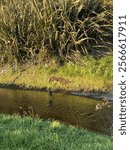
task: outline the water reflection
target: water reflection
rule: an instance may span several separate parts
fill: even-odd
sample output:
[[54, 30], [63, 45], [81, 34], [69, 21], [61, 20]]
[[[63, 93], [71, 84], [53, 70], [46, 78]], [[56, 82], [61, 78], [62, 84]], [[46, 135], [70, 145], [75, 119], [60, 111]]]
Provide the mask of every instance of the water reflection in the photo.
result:
[[58, 94], [48, 95], [48, 93], [35, 91], [14, 90], [10, 89], [0, 89], [0, 113], [10, 114], [17, 113], [21, 114], [22, 112], [20, 108], [23, 110], [28, 112], [30, 105], [33, 109], [33, 113], [36, 115], [37, 113], [39, 117], [42, 118], [46, 119], [50, 118], [59, 120], [64, 122], [65, 123], [74, 125], [89, 129], [95, 131], [102, 133], [109, 134], [110, 134], [110, 129], [112, 125], [112, 107], [108, 108], [109, 107], [104, 107], [102, 110], [96, 111], [96, 105], [102, 103], [102, 101], [92, 99], [88, 98], [75, 96]]

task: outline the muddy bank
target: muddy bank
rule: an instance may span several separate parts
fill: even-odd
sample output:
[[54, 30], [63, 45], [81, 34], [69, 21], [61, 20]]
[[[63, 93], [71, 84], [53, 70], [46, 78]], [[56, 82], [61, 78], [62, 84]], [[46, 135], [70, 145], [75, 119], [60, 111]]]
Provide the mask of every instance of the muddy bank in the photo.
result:
[[[106, 100], [112, 102], [113, 102], [113, 91], [105, 92], [96, 92], [80, 91], [65, 90], [59, 89], [51, 89], [52, 93], [60, 93], [67, 94], [71, 95], [80, 96], [91, 98], [99, 100]], [[0, 88], [7, 88], [25, 90], [29, 90], [42, 91], [47, 92], [47, 88], [45, 87], [41, 88], [33, 87], [27, 87], [24, 85], [10, 84], [0, 83]]]
[[107, 92], [108, 93], [102, 92], [81, 92], [75, 91], [77, 92], [74, 91], [69, 92], [73, 95], [80, 96], [90, 97], [91, 98], [103, 100], [110, 101], [112, 102], [113, 100], [113, 91]]

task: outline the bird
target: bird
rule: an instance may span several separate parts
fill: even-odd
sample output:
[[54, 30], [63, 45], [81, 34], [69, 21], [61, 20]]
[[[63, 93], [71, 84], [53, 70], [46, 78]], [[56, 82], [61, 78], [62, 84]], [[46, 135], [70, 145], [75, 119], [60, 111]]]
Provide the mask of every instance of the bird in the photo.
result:
[[101, 110], [103, 106], [99, 104], [96, 105], [96, 110]]
[[52, 96], [52, 92], [49, 87], [48, 89], [47, 87], [47, 92], [49, 96]]

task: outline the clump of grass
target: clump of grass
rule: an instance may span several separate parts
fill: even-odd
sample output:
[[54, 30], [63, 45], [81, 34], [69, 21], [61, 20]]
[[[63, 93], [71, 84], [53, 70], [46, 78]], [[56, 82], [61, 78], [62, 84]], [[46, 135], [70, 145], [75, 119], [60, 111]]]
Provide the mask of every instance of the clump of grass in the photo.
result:
[[38, 118], [38, 114], [35, 114], [34, 110], [32, 106], [29, 106], [27, 109], [20, 107], [21, 113], [21, 115], [25, 117], [25, 116]]
[[93, 77], [97, 78], [100, 77], [105, 79], [106, 77], [109, 81], [111, 79], [112, 81], [112, 56], [106, 56], [108, 57], [103, 57], [99, 59], [98, 60], [93, 58], [94, 57], [84, 58], [85, 59], [81, 62], [83, 62], [83, 64], [79, 64], [77, 63], [75, 64], [71, 62], [66, 63], [63, 67], [62, 66], [58, 74], [62, 76], [62, 75], [65, 76], [63, 75], [70, 77], [79, 77], [77, 76], [81, 77], [81, 75], [84, 79], [84, 77], [88, 77], [92, 78]]
[[51, 127], [56, 128], [61, 126], [61, 123], [58, 121], [53, 121], [51, 125]]
[[100, 135], [92, 132], [90, 132], [84, 129], [74, 127], [61, 124], [59, 127], [55, 128], [51, 127], [52, 122], [50, 121], [43, 121], [39, 119], [35, 119], [28, 117], [21, 118], [20, 116], [19, 116], [0, 115], [0, 149], [11, 149], [15, 150], [20, 149], [27, 149], [31, 150], [35, 149], [39, 149], [52, 150], [50, 149], [57, 150], [62, 150], [66, 149], [73, 150], [80, 150], [78, 149], [84, 150], [88, 150], [86, 149], [93, 150], [112, 150], [112, 137], [104, 135]]
[[1, 0], [0, 7], [0, 30], [0, 49], [0, 60], [1, 64], [8, 63], [13, 63], [15, 64], [25, 62], [31, 60], [35, 63], [42, 63], [49, 60], [47, 58], [56, 56], [58, 61], [63, 61], [66, 59], [73, 61], [79, 61], [81, 55], [86, 55], [99, 56], [107, 54], [112, 52], [112, 4], [110, 3], [108, 4], [104, 2], [104, 0], [66, 0], [28, 0], [23, 0], [19, 1], [15, 0], [5, 1], [7, 0]]

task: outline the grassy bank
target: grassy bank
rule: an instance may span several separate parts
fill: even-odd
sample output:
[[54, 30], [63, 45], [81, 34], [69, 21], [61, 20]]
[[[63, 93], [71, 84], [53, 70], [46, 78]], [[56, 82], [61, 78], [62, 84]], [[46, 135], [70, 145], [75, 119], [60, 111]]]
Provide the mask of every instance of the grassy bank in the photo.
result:
[[0, 73], [0, 83], [5, 84], [13, 84], [28, 88], [43, 88], [50, 87], [54, 89], [72, 90], [79, 91], [108, 91], [112, 89], [112, 55], [112, 45], [113, 39], [112, 28], [112, 1], [110, 0], [60, 0], [55, 1], [53, 0], [22, 0], [18, 2], [17, 0], [12, 0], [8, 2], [5, 0], [1, 0], [0, 7]]
[[75, 128], [77, 127], [63, 125], [58, 122], [54, 121], [53, 122], [49, 121], [44, 121], [37, 119], [29, 118], [29, 117], [20, 119], [22, 118], [18, 116], [16, 116], [0, 115], [0, 149], [7, 149], [5, 150], [11, 149], [16, 150], [20, 149], [25, 150], [30, 150], [34, 149], [43, 150], [43, 149], [48, 150], [77, 150], [81, 149], [82, 150], [112, 150], [112, 138], [108, 136], [98, 135], [96, 134], [83, 129]]
[[[21, 66], [21, 65], [16, 69], [18, 70], [14, 70], [14, 68], [9, 65], [0, 68], [0, 83], [5, 84], [13, 84], [18, 85], [22, 87], [29, 88], [44, 88], [49, 87], [53, 89], [71, 90], [78, 91], [110, 91], [112, 88], [112, 56], [107, 56], [97, 60], [91, 57], [85, 58], [84, 59], [81, 64], [79, 63], [73, 64], [75, 63], [70, 62], [66, 63], [62, 66], [57, 64], [57, 63], [54, 59], [43, 65], [31, 65]], [[54, 78], [52, 82], [48, 82], [53, 78]]]

